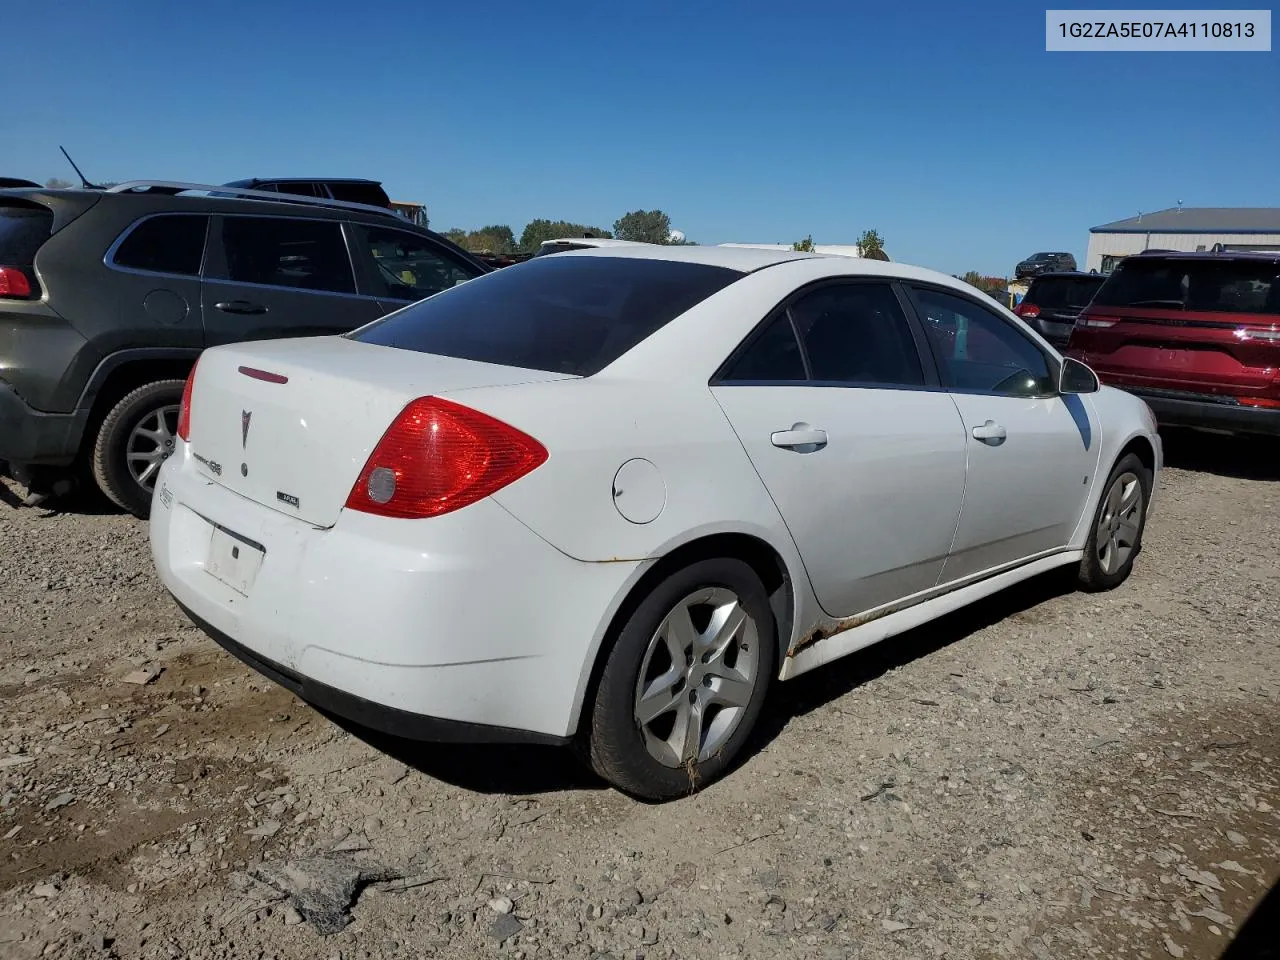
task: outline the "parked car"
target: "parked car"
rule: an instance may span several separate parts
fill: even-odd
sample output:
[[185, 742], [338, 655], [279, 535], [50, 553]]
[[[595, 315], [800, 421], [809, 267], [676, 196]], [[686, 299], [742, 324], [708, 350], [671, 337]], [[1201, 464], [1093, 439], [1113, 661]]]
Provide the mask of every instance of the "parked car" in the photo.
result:
[[1073, 329], [1067, 352], [1093, 366], [1107, 382], [1142, 396], [1163, 424], [1190, 426], [1240, 433], [1280, 435], [1280, 255], [1273, 253], [1145, 253], [1126, 257], [1101, 286]]
[[388, 208], [392, 208], [391, 200], [379, 181], [355, 178], [316, 179], [312, 178], [277, 178], [273, 179], [250, 178], [228, 182], [225, 186], [281, 193], [291, 195], [324, 198]]
[[278, 202], [180, 192], [181, 185], [126, 184], [107, 190], [0, 190], [0, 462], [31, 488], [48, 489], [78, 471], [118, 505], [145, 518], [158, 466], [172, 449], [183, 382], [199, 352], [206, 346], [240, 340], [346, 332], [405, 304], [488, 272], [482, 264], [447, 240], [378, 208], [315, 198]]
[[1067, 344], [1073, 327], [1081, 312], [1088, 304], [1105, 279], [1102, 275], [1077, 272], [1043, 274], [1032, 280], [1027, 292], [1014, 311], [1058, 349], [1063, 349]]
[[495, 269], [515, 265], [531, 258], [535, 254], [520, 252], [508, 254], [476, 253], [474, 256], [489, 267]]
[[0, 177], [0, 189], [26, 187], [40, 187], [41, 185], [36, 182], [20, 178], [4, 177]]
[[424, 300], [348, 335], [222, 346], [206, 351], [186, 381], [179, 417], [179, 451], [163, 465], [151, 517], [151, 545], [162, 582], [194, 620], [226, 649], [312, 703], [365, 725], [421, 739], [581, 743], [597, 772], [624, 791], [657, 800], [682, 795], [726, 772], [750, 735], [772, 680], [790, 678], [1054, 567], [1072, 568], [1085, 589], [1111, 589], [1125, 580], [1137, 554], [1162, 455], [1151, 413], [1139, 399], [1100, 385], [1087, 366], [1060, 357], [977, 289], [940, 273], [884, 262], [779, 251], [633, 244], [534, 259]]
[[567, 238], [543, 241], [533, 256], [538, 257], [571, 250], [620, 247], [633, 245], [639, 242], [609, 238], [587, 237]]
[[1015, 269], [1015, 279], [1021, 279], [1037, 276], [1044, 273], [1055, 272], [1073, 272], [1077, 270], [1077, 264], [1073, 255], [1065, 252], [1039, 252], [1018, 263]]

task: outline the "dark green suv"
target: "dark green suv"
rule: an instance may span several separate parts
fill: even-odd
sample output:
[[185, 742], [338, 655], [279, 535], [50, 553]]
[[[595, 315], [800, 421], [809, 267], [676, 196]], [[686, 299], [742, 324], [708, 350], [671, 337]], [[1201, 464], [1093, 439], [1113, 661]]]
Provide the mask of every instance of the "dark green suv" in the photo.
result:
[[292, 197], [218, 186], [131, 182], [106, 190], [0, 189], [0, 467], [34, 491], [51, 490], [78, 475], [92, 479], [108, 498], [137, 516], [147, 516], [155, 474], [172, 449], [184, 378], [204, 347], [242, 340], [345, 333], [416, 300], [489, 272], [486, 266], [453, 243], [382, 208], [327, 199]]

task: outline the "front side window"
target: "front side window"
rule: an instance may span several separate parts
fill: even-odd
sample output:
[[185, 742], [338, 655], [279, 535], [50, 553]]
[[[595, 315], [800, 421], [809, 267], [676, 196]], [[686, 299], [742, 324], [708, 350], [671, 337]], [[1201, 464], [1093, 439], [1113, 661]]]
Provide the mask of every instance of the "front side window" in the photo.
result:
[[445, 256], [437, 247], [410, 233], [388, 228], [357, 225], [356, 229], [373, 264], [372, 293], [377, 296], [400, 300], [419, 300], [455, 286], [481, 274], [478, 270], [465, 268], [461, 263]]
[[226, 267], [224, 279], [235, 282], [348, 294], [355, 293], [354, 278], [340, 224], [332, 221], [266, 217], [227, 216], [223, 219], [222, 240]]
[[1023, 397], [1045, 396], [1054, 393], [1054, 384], [1047, 358], [1034, 343], [1002, 318], [966, 298], [936, 290], [917, 288], [914, 293], [920, 313], [937, 357], [944, 386], [951, 390]]
[[199, 276], [202, 261], [209, 218], [205, 215], [174, 214], [151, 217], [136, 225], [118, 246], [112, 261], [117, 266], [152, 272], [186, 276]]

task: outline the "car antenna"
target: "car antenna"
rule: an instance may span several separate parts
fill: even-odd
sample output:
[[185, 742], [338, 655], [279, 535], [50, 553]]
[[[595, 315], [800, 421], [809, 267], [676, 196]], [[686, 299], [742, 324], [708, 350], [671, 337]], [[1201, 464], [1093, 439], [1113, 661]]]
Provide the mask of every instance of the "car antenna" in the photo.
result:
[[89, 182], [61, 144], [59, 148], [72, 167], [81, 180], [83, 188], [87, 190], [100, 190], [105, 188]]

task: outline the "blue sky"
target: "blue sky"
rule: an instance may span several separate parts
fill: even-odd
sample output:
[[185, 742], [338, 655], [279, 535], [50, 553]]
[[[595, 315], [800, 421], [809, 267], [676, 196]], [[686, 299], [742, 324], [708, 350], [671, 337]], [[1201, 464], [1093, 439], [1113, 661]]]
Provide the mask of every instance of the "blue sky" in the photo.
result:
[[6, 52], [0, 62], [0, 173], [37, 179], [71, 176], [56, 147], [63, 142], [91, 179], [167, 178], [213, 183], [254, 175], [353, 175], [382, 179], [394, 198], [426, 202], [435, 229], [508, 222], [517, 233], [534, 216], [608, 226], [626, 210], [659, 207], [698, 242], [851, 242], [867, 226], [878, 229], [892, 258], [953, 272], [1008, 273], [1019, 258], [1039, 249], [1070, 249], [1082, 260], [1089, 226], [1182, 202], [1188, 206], [1280, 206], [1280, 53], [1045, 53], [1044, 6], [1024, 3], [649, 3], [505, 2], [354, 5], [323, 0], [268, 4], [73, 3], [11, 4], [5, 15]]

